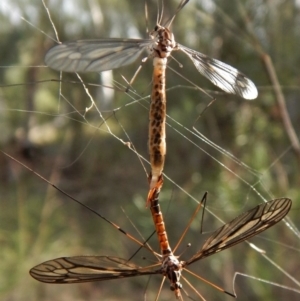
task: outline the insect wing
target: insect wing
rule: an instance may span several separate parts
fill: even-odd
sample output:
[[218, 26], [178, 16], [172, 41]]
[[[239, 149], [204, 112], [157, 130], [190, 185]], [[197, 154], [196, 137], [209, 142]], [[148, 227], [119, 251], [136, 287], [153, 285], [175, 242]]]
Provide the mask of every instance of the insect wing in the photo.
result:
[[199, 252], [198, 252], [190, 259], [185, 263], [188, 265], [200, 259], [221, 251], [250, 238], [269, 228], [284, 218], [291, 208], [292, 202], [289, 198], [281, 198], [279, 199], [275, 199], [260, 205], [242, 214], [230, 222], [217, 229], [207, 240]]
[[101, 39], [99, 40], [81, 40], [72, 42], [68, 42], [57, 45], [52, 48], [46, 53], [45, 62], [48, 66], [55, 70], [69, 72], [100, 72], [113, 69], [133, 63], [153, 42], [152, 40], [130, 39]]
[[157, 265], [142, 268], [134, 264], [128, 262], [127, 260], [116, 257], [102, 256], [75, 256], [73, 257], [63, 257], [47, 261], [36, 266], [30, 270], [30, 275], [37, 280], [42, 282], [49, 283], [59, 284], [76, 283], [96, 281], [100, 281], [138, 276], [143, 275], [157, 274]]
[[227, 64], [215, 59], [209, 57], [201, 53], [188, 48], [179, 44], [178, 43], [178, 48], [188, 55], [191, 60], [192, 60], [198, 71], [208, 79], [214, 84], [225, 92], [238, 95], [245, 99], [250, 100], [257, 98], [258, 92], [254, 83], [243, 74], [236, 69]]

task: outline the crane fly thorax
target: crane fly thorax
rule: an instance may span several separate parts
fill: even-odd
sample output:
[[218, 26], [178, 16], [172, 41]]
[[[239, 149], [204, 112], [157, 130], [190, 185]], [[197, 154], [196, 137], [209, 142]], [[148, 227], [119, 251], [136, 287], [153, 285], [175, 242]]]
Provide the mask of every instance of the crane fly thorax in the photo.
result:
[[174, 49], [177, 48], [177, 44], [175, 41], [173, 33], [167, 28], [157, 25], [154, 29], [150, 34], [150, 36], [154, 41], [153, 47], [152, 48], [154, 57], [165, 58], [167, 58]]
[[171, 254], [168, 255], [164, 257], [161, 268], [162, 274], [168, 278], [170, 282], [170, 289], [176, 293], [176, 297], [178, 295], [179, 297], [180, 293], [179, 291], [182, 287], [182, 284], [180, 283], [180, 279], [183, 267], [182, 262], [178, 260], [178, 258], [171, 253]]

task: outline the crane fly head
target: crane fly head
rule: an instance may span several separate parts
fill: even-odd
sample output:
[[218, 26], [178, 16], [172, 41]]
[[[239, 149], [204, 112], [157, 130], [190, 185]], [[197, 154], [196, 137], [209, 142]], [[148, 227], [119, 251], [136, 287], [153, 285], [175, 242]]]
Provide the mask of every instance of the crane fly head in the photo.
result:
[[153, 50], [156, 56], [161, 58], [165, 58], [169, 56], [173, 50], [177, 48], [177, 44], [175, 41], [173, 33], [167, 28], [160, 25], [156, 25], [154, 29], [150, 34], [150, 36], [153, 40], [154, 41]]

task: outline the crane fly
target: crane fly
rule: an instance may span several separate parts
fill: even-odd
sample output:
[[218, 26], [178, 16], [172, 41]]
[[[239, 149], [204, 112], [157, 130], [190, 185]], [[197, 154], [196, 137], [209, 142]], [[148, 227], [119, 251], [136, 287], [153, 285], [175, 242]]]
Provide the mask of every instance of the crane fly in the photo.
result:
[[[42, 282], [56, 284], [64, 284], [111, 280], [147, 275], [162, 275], [163, 279], [168, 278], [170, 282], [170, 289], [175, 292], [176, 299], [184, 300], [181, 293], [182, 288], [181, 277], [202, 300], [205, 300], [201, 295], [181, 273], [185, 270], [198, 278], [211, 285], [220, 291], [234, 297], [236, 296], [211, 283], [199, 276], [189, 271], [187, 267], [191, 264], [199, 260], [231, 247], [256, 235], [274, 225], [284, 218], [291, 208], [292, 202], [289, 198], [278, 198], [257, 206], [234, 219], [213, 232], [199, 251], [189, 259], [185, 261], [181, 260], [172, 253], [176, 251], [178, 245], [172, 250], [169, 244], [158, 199], [160, 190], [156, 188], [150, 203], [157, 234], [159, 238], [161, 250], [160, 262], [149, 266], [142, 267], [134, 264], [125, 259], [114, 256], [83, 256], [63, 257], [47, 261], [36, 266], [30, 270], [30, 275], [37, 280]], [[201, 208], [202, 202], [197, 207], [196, 212]]]
[[131, 64], [145, 53], [147, 54], [142, 61], [146, 61], [149, 57], [153, 59], [153, 72], [151, 101], [149, 117], [149, 138], [148, 143], [150, 158], [151, 171], [149, 175], [150, 190], [148, 196], [148, 204], [150, 200], [152, 191], [156, 186], [162, 176], [166, 152], [166, 135], [165, 130], [166, 108], [165, 76], [168, 59], [173, 51], [182, 51], [190, 58], [198, 71], [215, 85], [227, 93], [235, 94], [245, 99], [255, 99], [258, 93], [254, 83], [243, 74], [236, 69], [222, 62], [207, 56], [201, 53], [186, 47], [176, 42], [173, 34], [170, 30], [171, 24], [178, 12], [187, 4], [188, 0], [182, 0], [179, 5], [172, 19], [163, 26], [158, 23], [150, 34], [149, 39], [121, 39], [117, 38], [92, 40], [82, 40], [71, 42], [65, 42], [55, 46], [48, 51], [45, 57], [45, 63], [51, 68], [59, 71], [72, 72], [100, 72], [114, 69]]

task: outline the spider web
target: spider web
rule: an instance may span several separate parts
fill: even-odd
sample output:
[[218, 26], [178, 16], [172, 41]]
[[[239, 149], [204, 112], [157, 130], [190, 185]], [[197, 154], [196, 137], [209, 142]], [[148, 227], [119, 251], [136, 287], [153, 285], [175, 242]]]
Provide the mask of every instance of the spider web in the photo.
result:
[[[235, 278], [234, 287], [239, 300], [263, 299], [268, 300], [294, 298], [296, 293], [291, 288], [299, 289], [297, 266], [299, 254], [299, 235], [296, 224], [298, 169], [299, 163], [289, 140], [265, 72], [242, 17], [241, 8], [207, 1], [191, 1], [176, 18], [172, 27], [176, 39], [182, 44], [233, 65], [259, 84], [259, 98], [251, 103], [220, 92], [206, 82], [183, 54], [176, 53], [170, 67], [180, 73], [180, 77], [170, 69], [167, 75], [167, 123], [167, 155], [165, 169], [165, 181], [161, 196], [161, 203], [166, 216], [166, 224], [170, 241], [174, 245], [204, 192], [209, 191], [207, 209], [204, 221], [204, 232], [210, 232], [244, 211], [266, 200], [286, 196], [294, 201], [292, 210], [284, 222], [251, 240], [265, 255], [244, 244], [192, 265], [192, 270], [232, 292], [234, 272], [240, 272], [249, 276]], [[143, 1], [126, 1], [66, 1], [62, 2], [52, 0], [45, 5], [40, 1], [2, 1], [1, 6], [1, 130], [1, 148], [43, 175], [81, 201], [95, 208], [127, 230], [131, 225], [120, 209], [121, 205], [145, 237], [154, 229], [145, 203], [148, 187], [146, 174], [149, 170], [147, 148], [149, 97], [151, 86], [152, 63], [145, 64], [128, 92], [124, 92], [139, 63], [110, 72], [99, 74], [58, 74], [44, 65], [43, 58], [46, 50], [54, 44], [56, 30], [61, 41], [97, 37], [145, 37], [145, 18]], [[1, 156], [1, 213], [2, 262], [0, 276], [3, 300], [68, 300], [95, 300], [100, 298], [140, 300], [147, 280], [139, 277], [111, 282], [57, 287], [38, 283], [28, 275], [28, 270], [40, 262], [57, 257], [89, 254], [100, 255], [113, 255], [128, 259], [137, 247], [86, 211], [69, 202], [65, 198], [17, 164]], [[256, 36], [270, 55], [279, 41], [271, 39], [272, 25], [268, 18], [269, 14], [280, 14], [281, 8], [278, 3], [275, 10], [265, 14], [263, 4], [258, 8], [247, 0], [242, 8], [252, 17]], [[184, 241], [193, 245], [183, 256], [186, 260], [199, 249], [207, 236], [200, 235], [200, 218], [192, 224]], [[296, 83], [283, 79], [284, 91], [288, 101], [292, 121], [297, 120]], [[223, 300], [225, 296], [197, 280], [192, 279], [192, 283], [209, 300]], [[154, 300], [160, 279], [153, 278], [146, 290], [147, 299]], [[278, 74], [288, 66], [290, 79], [295, 78], [292, 58], [286, 58], [285, 68], [276, 65]], [[163, 15], [172, 16], [178, 1], [165, 1]], [[154, 0], [149, 7], [150, 30], [156, 20], [157, 5]], [[174, 297], [167, 289], [163, 289], [161, 299]], [[207, 107], [212, 99], [199, 90], [205, 88], [216, 101]], [[158, 252], [156, 237], [150, 243]], [[143, 264], [142, 253], [135, 258]], [[263, 280], [268, 280], [274, 284], [266, 284]]]

